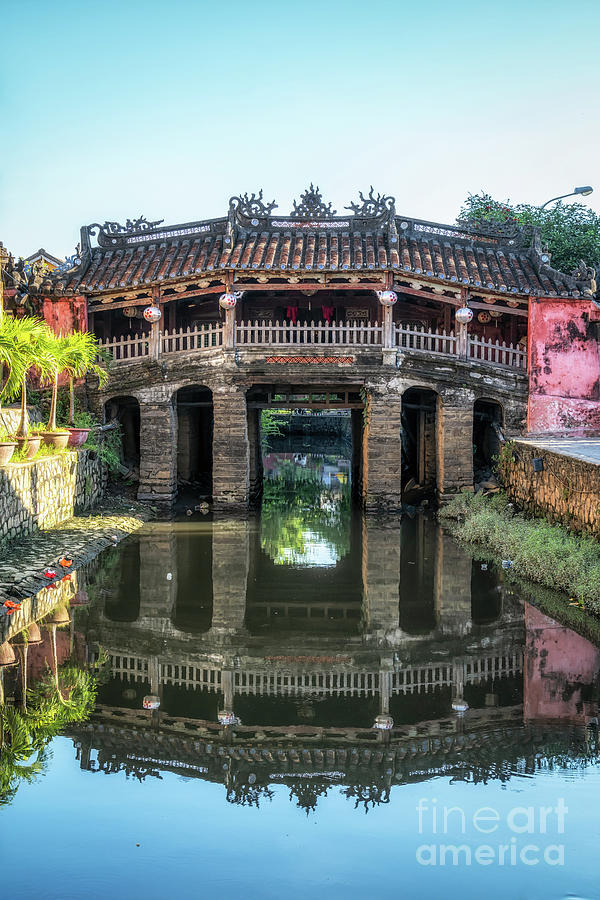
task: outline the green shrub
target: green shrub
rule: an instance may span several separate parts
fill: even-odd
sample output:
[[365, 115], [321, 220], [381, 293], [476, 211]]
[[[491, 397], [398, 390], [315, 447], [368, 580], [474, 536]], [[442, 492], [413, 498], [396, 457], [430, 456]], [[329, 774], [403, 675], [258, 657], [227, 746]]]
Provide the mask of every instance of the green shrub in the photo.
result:
[[571, 597], [583, 602], [590, 611], [600, 616], [600, 544], [593, 536], [576, 534], [559, 525], [555, 525], [540, 519], [529, 519], [517, 513], [505, 495], [501, 492], [491, 497], [480, 494], [461, 494], [439, 512], [440, 519], [447, 524], [452, 533], [461, 540], [484, 547], [492, 557], [511, 560], [514, 573], [546, 587], [565, 592]]

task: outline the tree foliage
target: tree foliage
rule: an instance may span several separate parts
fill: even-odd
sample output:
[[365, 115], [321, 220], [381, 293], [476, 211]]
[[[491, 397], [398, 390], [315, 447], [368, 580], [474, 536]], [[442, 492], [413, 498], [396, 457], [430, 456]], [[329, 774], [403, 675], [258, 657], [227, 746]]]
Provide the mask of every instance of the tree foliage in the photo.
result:
[[470, 194], [460, 210], [458, 221], [497, 223], [501, 224], [514, 222], [519, 225], [532, 225], [540, 228], [542, 245], [551, 255], [551, 267], [570, 274], [582, 261], [596, 269], [600, 263], [600, 215], [581, 203], [556, 203], [546, 209], [522, 203], [515, 204], [510, 201], [497, 201], [484, 191], [478, 194]]

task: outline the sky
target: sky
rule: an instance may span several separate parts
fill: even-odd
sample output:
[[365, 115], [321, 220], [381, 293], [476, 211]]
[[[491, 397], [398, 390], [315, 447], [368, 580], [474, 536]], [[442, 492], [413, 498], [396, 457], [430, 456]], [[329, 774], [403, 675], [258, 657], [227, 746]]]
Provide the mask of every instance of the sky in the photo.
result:
[[454, 221], [467, 194], [486, 190], [498, 199], [539, 204], [582, 183], [596, 186], [588, 204], [600, 213], [600, 117], [598, 113], [600, 74], [597, 51], [600, 5], [596, 0], [454, 0], [339, 1], [210, 0], [99, 0], [92, 2], [0, 0], [0, 111], [4, 125], [0, 145], [0, 240], [13, 254], [26, 256], [41, 247], [58, 256], [71, 255], [83, 224], [144, 216], [174, 224], [225, 215], [230, 196], [263, 188], [266, 200], [276, 199], [284, 215], [312, 180], [338, 211], [370, 187], [395, 197], [398, 213], [444, 223]]

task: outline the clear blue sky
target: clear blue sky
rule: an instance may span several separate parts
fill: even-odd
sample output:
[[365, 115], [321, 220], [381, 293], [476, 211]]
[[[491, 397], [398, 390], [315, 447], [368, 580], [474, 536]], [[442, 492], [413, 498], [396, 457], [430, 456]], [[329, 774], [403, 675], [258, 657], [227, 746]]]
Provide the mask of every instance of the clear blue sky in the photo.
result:
[[338, 210], [369, 185], [396, 196], [399, 212], [443, 222], [453, 221], [466, 194], [484, 189], [501, 199], [539, 203], [578, 184], [595, 185], [590, 205], [600, 211], [600, 141], [598, 44], [600, 5], [596, 0], [497, 0], [334, 2], [327, 0], [227, 2], [133, 0], [88, 2], [3, 0], [0, 21], [0, 107], [3, 125], [0, 155], [0, 240], [17, 255], [27, 255], [41, 246], [58, 256], [73, 252], [81, 224], [144, 215], [174, 223], [225, 214], [229, 195], [263, 187], [268, 199], [276, 198], [283, 214], [312, 179]]

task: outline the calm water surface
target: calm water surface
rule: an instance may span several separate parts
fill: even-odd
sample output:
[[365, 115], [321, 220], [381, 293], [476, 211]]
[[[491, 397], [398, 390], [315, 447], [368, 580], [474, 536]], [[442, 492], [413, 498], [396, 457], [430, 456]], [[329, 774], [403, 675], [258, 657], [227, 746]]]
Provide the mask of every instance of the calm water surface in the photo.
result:
[[[3, 867], [2, 898], [261, 898], [468, 897], [529, 898], [600, 897], [596, 861], [599, 836], [600, 771], [596, 738], [599, 650], [540, 612], [502, 578], [502, 571], [474, 560], [422, 514], [381, 522], [365, 520], [351, 510], [351, 466], [342, 453], [296, 454], [283, 449], [265, 456], [265, 495], [261, 514], [246, 521], [183, 515], [176, 521], [156, 524], [107, 553], [73, 581], [90, 603], [71, 608], [72, 625], [58, 633], [58, 661], [103, 662], [97, 707], [91, 719], [52, 741], [45, 771], [33, 783], [21, 778], [11, 799], [0, 810]], [[49, 636], [30, 652], [30, 683], [51, 659]], [[6, 696], [18, 699], [21, 673], [15, 666], [5, 676]], [[377, 717], [392, 717], [393, 731], [373, 729]], [[143, 710], [144, 696], [160, 697], [159, 711]], [[238, 722], [225, 728], [218, 721], [224, 711]]]

